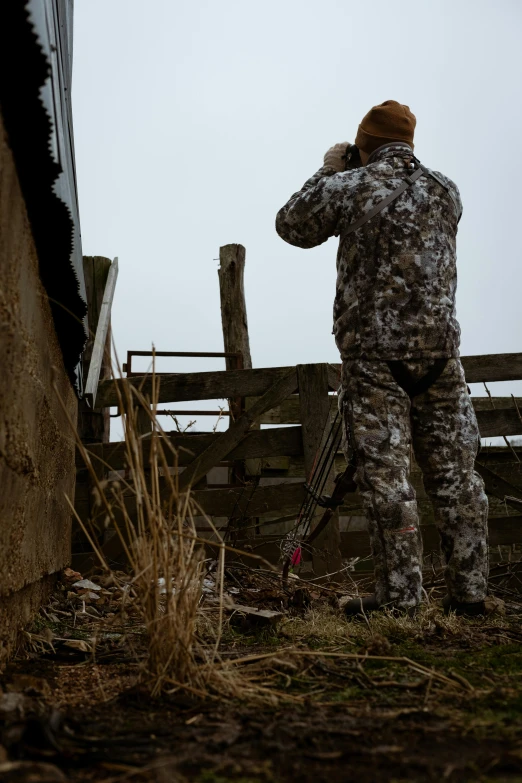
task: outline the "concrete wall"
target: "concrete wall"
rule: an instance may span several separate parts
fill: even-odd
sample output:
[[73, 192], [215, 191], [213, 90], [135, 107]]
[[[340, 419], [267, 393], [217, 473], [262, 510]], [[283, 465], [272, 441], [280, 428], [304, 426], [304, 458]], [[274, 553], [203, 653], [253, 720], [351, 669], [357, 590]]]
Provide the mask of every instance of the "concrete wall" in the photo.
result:
[[0, 664], [12, 648], [17, 626], [24, 622], [46, 592], [42, 585], [49, 582], [48, 576], [58, 571], [69, 562], [71, 514], [65, 499], [66, 492], [73, 499], [75, 479], [73, 434], [53, 386], [53, 381], [71, 419], [76, 422], [77, 401], [66, 374], [47, 299], [39, 277], [37, 256], [16, 171], [3, 124], [0, 116], [0, 620]]

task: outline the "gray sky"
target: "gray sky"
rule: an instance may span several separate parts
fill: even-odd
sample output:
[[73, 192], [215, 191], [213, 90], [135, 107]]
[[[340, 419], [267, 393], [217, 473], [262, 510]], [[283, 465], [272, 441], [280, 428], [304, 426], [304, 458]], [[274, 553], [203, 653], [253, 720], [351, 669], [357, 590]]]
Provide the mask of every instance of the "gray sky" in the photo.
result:
[[[465, 209], [458, 236], [458, 314], [462, 329], [462, 355], [520, 351], [520, 295], [522, 288], [520, 234], [522, 103], [519, 96], [522, 71], [522, 4], [517, 0], [375, 0], [370, 4], [333, 0], [197, 0], [76, 0], [73, 96], [76, 156], [84, 255], [119, 256], [120, 271], [113, 314], [113, 327], [119, 356], [132, 349], [222, 351], [217, 262], [220, 245], [239, 241], [247, 248], [246, 292], [253, 363], [256, 367], [339, 360], [330, 326], [335, 280], [336, 239], [310, 251], [287, 246], [274, 231], [275, 212], [322, 163], [323, 153], [336, 141], [353, 140], [360, 119], [372, 105], [390, 98], [408, 104], [417, 117], [416, 153], [425, 164], [448, 175], [459, 185]], [[178, 360], [167, 369], [185, 371], [221, 368], [215, 360]], [[520, 384], [494, 384], [491, 391], [501, 395], [520, 389]]]

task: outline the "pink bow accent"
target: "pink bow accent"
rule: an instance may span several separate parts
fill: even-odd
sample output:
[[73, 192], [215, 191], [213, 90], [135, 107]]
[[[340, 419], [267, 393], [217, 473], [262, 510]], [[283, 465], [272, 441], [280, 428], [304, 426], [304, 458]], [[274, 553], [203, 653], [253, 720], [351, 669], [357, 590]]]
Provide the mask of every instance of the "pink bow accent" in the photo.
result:
[[298, 566], [301, 561], [301, 547], [297, 547], [293, 553], [291, 559], [291, 565], [294, 566]]

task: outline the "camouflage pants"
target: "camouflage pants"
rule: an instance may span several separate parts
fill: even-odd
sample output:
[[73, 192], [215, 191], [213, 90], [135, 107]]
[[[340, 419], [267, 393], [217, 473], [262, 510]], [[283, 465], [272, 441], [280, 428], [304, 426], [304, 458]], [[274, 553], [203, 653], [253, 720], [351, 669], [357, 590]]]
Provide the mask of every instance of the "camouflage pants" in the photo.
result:
[[[473, 469], [479, 443], [478, 426], [459, 359], [450, 359], [442, 374], [427, 391], [411, 399], [394, 379], [386, 362], [356, 360], [343, 363], [340, 403], [345, 428], [347, 450], [357, 456], [356, 482], [367, 514], [375, 570], [377, 599], [382, 603], [405, 608], [417, 605], [421, 600], [422, 577], [422, 544], [415, 491], [409, 480], [411, 448], [422, 471], [425, 489], [433, 507], [445, 565], [445, 577], [449, 593], [456, 601], [478, 602], [486, 596], [488, 571], [487, 525], [488, 503], [482, 480]], [[404, 363], [415, 380], [424, 376], [432, 363], [428, 360], [417, 360]]]

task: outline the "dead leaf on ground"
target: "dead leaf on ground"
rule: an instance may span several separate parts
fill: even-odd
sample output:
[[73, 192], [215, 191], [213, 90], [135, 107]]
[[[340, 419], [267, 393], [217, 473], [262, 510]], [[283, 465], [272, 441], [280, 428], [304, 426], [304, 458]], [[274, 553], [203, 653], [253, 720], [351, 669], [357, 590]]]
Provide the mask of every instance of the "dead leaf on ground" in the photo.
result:
[[244, 628], [253, 628], [274, 627], [283, 617], [284, 615], [280, 612], [235, 604], [230, 608], [234, 612], [230, 620], [234, 625], [238, 625]]
[[82, 579], [72, 584], [74, 585], [71, 586], [77, 590], [91, 590], [96, 591], [103, 590], [101, 586], [87, 579]]
[[77, 581], [82, 579], [82, 575], [78, 572], [74, 570], [69, 567], [68, 567], [64, 569], [63, 573], [63, 577], [68, 581]]

